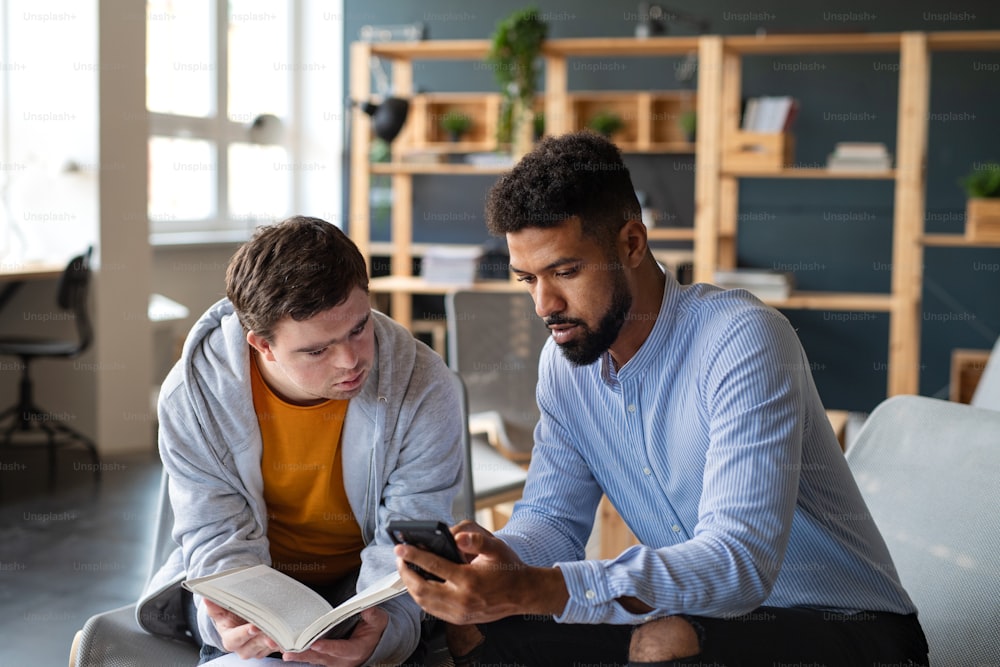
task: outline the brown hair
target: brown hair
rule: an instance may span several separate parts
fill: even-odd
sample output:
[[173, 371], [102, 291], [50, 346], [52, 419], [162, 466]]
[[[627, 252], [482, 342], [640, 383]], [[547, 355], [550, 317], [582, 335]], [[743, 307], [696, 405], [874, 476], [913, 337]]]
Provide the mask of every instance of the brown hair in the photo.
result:
[[231, 259], [226, 272], [226, 293], [233, 305], [243, 327], [270, 341], [276, 324], [286, 316], [300, 322], [344, 302], [356, 286], [368, 292], [368, 275], [365, 261], [355, 244], [336, 226], [318, 218], [295, 216], [275, 224], [259, 227], [250, 240], [239, 248]]

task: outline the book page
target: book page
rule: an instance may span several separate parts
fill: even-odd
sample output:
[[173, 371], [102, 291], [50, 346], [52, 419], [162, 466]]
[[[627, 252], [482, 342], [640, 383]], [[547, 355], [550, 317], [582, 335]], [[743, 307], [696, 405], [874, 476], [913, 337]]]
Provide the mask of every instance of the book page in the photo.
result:
[[212, 599], [217, 599], [235, 612], [260, 626], [267, 634], [280, 643], [293, 642], [302, 630], [331, 610], [329, 603], [306, 586], [267, 566], [256, 566], [198, 584], [197, 590]]
[[308, 637], [308, 644], [327, 632], [327, 629], [363, 610], [397, 596], [406, 592], [406, 588], [397, 571], [393, 571], [379, 579], [320, 618], [302, 633], [302, 637]]

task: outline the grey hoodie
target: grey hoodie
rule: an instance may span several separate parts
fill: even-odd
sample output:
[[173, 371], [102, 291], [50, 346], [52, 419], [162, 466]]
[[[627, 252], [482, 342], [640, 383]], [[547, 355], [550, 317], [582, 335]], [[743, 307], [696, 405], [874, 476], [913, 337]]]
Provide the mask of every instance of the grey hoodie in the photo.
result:
[[[262, 443], [251, 394], [248, 343], [231, 303], [225, 299], [212, 306], [195, 325], [184, 344], [182, 356], [162, 385], [158, 409], [160, 454], [169, 479], [169, 496], [174, 515], [173, 538], [179, 545], [153, 577], [138, 604], [138, 624], [151, 633], [178, 636], [184, 632], [179, 583], [186, 577], [200, 577], [237, 566], [270, 562], [261, 468]], [[392, 519], [435, 519], [451, 523], [451, 506], [462, 477], [461, 411], [447, 368], [439, 356], [384, 314], [372, 312], [377, 356], [361, 394], [350, 400], [342, 432], [344, 481], [349, 502], [365, 539], [358, 589], [397, 567], [385, 526]], [[399, 664], [414, 650], [420, 634], [420, 609], [408, 595], [382, 604], [391, 618], [369, 664]], [[205, 642], [221, 647], [221, 640], [203, 605], [198, 605], [198, 631]]]

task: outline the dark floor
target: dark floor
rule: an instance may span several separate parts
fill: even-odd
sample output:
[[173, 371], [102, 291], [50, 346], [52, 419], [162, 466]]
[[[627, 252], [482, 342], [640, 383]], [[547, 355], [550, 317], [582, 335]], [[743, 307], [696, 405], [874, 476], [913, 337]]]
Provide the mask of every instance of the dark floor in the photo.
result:
[[0, 667], [66, 666], [72, 639], [90, 615], [135, 601], [148, 573], [150, 546], [161, 464], [153, 453], [102, 460], [100, 484], [95, 483], [94, 466], [83, 452], [67, 449], [59, 452], [56, 486], [50, 491], [44, 450], [0, 451], [0, 625], [3, 629], [3, 640], [0, 644]]

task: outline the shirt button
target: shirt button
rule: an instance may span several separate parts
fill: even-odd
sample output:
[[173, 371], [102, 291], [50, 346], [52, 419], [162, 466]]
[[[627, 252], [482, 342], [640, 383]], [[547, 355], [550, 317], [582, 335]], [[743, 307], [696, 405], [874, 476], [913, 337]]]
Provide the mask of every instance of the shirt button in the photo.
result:
[[679, 525], [675, 524], [671, 526], [671, 527], [674, 532], [679, 532], [681, 531], [681, 527]]
[[587, 590], [585, 593], [585, 597], [588, 599], [594, 599], [596, 596], [596, 592], [592, 590]]
[[627, 409], [629, 413], [634, 413], [636, 410], [636, 406], [633, 404], [627, 405]]
[[650, 468], [649, 467], [645, 467], [644, 466], [643, 471], [646, 475], [650, 475], [652, 472]]

